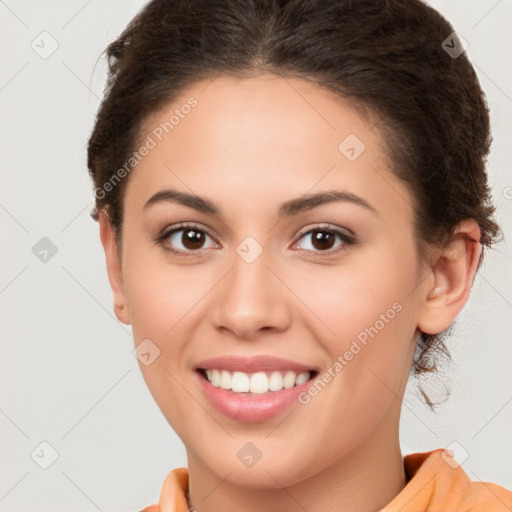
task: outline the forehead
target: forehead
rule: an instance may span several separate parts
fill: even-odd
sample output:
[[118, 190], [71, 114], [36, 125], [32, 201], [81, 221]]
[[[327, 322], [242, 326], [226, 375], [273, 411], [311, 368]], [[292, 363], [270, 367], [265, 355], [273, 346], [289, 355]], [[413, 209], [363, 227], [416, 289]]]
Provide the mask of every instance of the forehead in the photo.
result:
[[[297, 78], [284, 78], [273, 74], [241, 79], [225, 76], [193, 83], [172, 103], [149, 117], [140, 140], [152, 139], [155, 145], [132, 172], [126, 193], [141, 206], [148, 197], [166, 186], [206, 196], [221, 196], [230, 191], [237, 192], [247, 210], [249, 197], [281, 200], [286, 195], [291, 197], [321, 190], [347, 188], [352, 192], [381, 204], [407, 195], [405, 188], [390, 171], [384, 152], [384, 141], [371, 118], [363, 119], [352, 105], [316, 84]], [[408, 215], [408, 205], [404, 204], [402, 213]]]
[[[167, 127], [166, 139], [169, 145], [187, 142], [194, 143], [188, 135], [190, 131], [199, 131], [204, 137], [202, 144], [209, 148], [222, 146], [228, 141], [236, 142], [236, 150], [250, 154], [258, 151], [255, 141], [265, 141], [265, 149], [269, 150], [286, 142], [295, 146], [295, 151], [307, 150], [322, 141], [337, 153], [339, 148], [331, 143], [352, 132], [371, 145], [380, 142], [377, 129], [372, 133], [373, 123], [364, 121], [358, 114], [353, 105], [318, 84], [295, 77], [283, 77], [272, 74], [265, 74], [243, 79], [222, 75], [212, 79], [195, 82], [188, 87], [167, 107], [153, 114], [146, 122], [145, 133]], [[169, 129], [168, 123], [173, 114], [183, 109], [190, 112], [174, 117], [173, 126]], [[187, 106], [192, 97], [197, 105], [191, 110]]]

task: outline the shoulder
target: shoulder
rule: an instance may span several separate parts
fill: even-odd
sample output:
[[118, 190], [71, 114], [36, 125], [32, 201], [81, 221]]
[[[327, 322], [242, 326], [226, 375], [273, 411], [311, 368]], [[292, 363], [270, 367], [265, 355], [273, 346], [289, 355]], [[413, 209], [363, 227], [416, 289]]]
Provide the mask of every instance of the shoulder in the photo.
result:
[[188, 511], [188, 505], [186, 495], [188, 488], [189, 476], [187, 468], [176, 468], [169, 473], [165, 479], [162, 487], [158, 504], [152, 505], [145, 508], [139, 512], [179, 512]]
[[462, 503], [463, 508], [460, 510], [475, 512], [512, 512], [512, 491], [494, 483], [475, 481], [470, 481]]
[[472, 481], [450, 452], [441, 449], [425, 453], [416, 453], [405, 456], [404, 461], [404, 466], [408, 482], [404, 489], [383, 511], [390, 512], [397, 510], [404, 512], [422, 510], [436, 512], [444, 511], [457, 512], [510, 512], [512, 508], [512, 492], [500, 485], [481, 481]]

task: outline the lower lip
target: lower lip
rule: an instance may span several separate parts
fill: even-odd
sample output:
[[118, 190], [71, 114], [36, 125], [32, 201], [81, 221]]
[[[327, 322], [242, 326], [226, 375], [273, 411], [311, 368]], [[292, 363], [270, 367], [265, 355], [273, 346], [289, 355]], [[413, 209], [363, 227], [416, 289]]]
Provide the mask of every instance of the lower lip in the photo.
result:
[[298, 402], [298, 395], [309, 387], [313, 379], [311, 379], [300, 385], [278, 391], [270, 391], [264, 394], [249, 394], [237, 393], [214, 386], [205, 378], [201, 374], [197, 373], [202, 388], [209, 401], [222, 413], [228, 417], [237, 421], [252, 423], [262, 422], [275, 417], [283, 413], [294, 404]]

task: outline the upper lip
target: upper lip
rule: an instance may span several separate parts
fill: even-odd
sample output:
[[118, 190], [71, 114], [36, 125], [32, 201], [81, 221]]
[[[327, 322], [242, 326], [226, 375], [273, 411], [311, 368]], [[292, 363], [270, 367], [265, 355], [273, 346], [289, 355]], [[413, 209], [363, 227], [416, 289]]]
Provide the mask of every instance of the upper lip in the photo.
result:
[[310, 366], [306, 365], [291, 360], [280, 358], [273, 356], [262, 355], [253, 357], [241, 356], [221, 356], [203, 360], [196, 365], [196, 369], [214, 369], [232, 371], [241, 371], [246, 373], [271, 371], [288, 370], [297, 372], [314, 371], [316, 370]]

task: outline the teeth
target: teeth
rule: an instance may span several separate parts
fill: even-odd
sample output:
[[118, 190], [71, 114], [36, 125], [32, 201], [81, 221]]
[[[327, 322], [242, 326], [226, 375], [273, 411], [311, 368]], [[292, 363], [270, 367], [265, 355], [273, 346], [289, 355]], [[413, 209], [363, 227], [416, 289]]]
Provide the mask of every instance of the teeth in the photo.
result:
[[231, 389], [232, 383], [232, 377], [230, 372], [223, 370], [220, 375], [220, 387], [224, 389]]
[[[267, 375], [263, 372], [259, 372], [252, 374], [250, 381], [250, 392], [259, 394], [268, 392], [269, 388], [269, 384]], [[237, 390], [232, 390], [235, 391]]]
[[206, 370], [206, 372], [208, 379], [215, 387], [219, 387], [220, 383], [220, 375], [218, 370]]
[[271, 391], [278, 391], [282, 389], [283, 387], [283, 378], [279, 372], [273, 372], [268, 380], [268, 389]]
[[288, 371], [285, 375], [283, 381], [283, 385], [285, 389], [287, 389], [291, 388], [295, 385], [296, 381], [296, 376], [294, 372]]
[[262, 394], [271, 391], [279, 391], [283, 389], [290, 389], [296, 385], [300, 385], [306, 382], [310, 379], [311, 375], [309, 371], [303, 372], [298, 374], [292, 371], [280, 372], [281, 371], [265, 372], [258, 372], [250, 374], [238, 371], [232, 372], [225, 370], [210, 369], [206, 371], [207, 379], [213, 386], [239, 393], [245, 393]]
[[300, 374], [299, 374], [296, 379], [296, 385], [300, 385], [306, 382], [309, 378], [310, 377], [309, 372], [304, 372]]
[[249, 392], [251, 384], [251, 382], [248, 375], [242, 372], [234, 372], [233, 375], [231, 385], [231, 389], [236, 392]]

